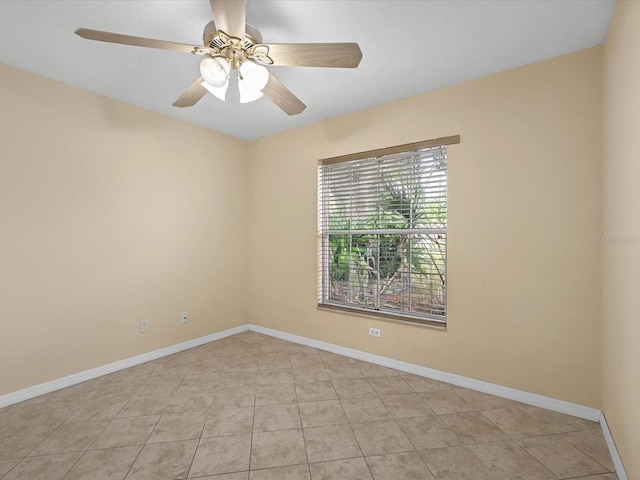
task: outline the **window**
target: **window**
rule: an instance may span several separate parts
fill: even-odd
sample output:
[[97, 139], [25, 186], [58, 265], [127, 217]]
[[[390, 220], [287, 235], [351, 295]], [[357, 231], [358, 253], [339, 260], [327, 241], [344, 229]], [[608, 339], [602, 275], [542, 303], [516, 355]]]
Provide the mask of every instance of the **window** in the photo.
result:
[[446, 321], [447, 170], [446, 145], [460, 142], [460, 136], [455, 136], [319, 161], [318, 214], [319, 242], [319, 282], [318, 307], [337, 309], [418, 323], [444, 326]]

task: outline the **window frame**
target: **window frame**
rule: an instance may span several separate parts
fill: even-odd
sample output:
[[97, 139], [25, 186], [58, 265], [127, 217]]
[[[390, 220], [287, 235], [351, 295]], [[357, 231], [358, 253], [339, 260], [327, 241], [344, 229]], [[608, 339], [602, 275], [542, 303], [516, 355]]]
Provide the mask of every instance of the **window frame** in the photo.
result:
[[[379, 149], [318, 160], [318, 190], [317, 194], [318, 244], [318, 278], [317, 307], [320, 309], [350, 314], [391, 320], [414, 325], [422, 325], [445, 328], [447, 323], [447, 309], [442, 317], [438, 318], [434, 315], [422, 314], [413, 314], [401, 310], [379, 309], [364, 306], [325, 299], [325, 294], [330, 286], [331, 279], [330, 264], [325, 251], [329, 236], [341, 234], [332, 231], [327, 224], [327, 206], [322, 204], [321, 168], [328, 165], [405, 153], [409, 155], [415, 151], [438, 147], [445, 149], [450, 145], [460, 143], [460, 135], [451, 136]], [[444, 260], [445, 268], [445, 306], [448, 296], [448, 280], [446, 276], [447, 252], [448, 240], [445, 244]], [[422, 229], [408, 229], [412, 233], [395, 231], [388, 233], [409, 235], [414, 234], [423, 234]], [[350, 230], [346, 230], [343, 234], [349, 234]], [[385, 234], [381, 228], [379, 234]], [[373, 232], [377, 229], [367, 229]], [[447, 229], [443, 229], [445, 236]]]

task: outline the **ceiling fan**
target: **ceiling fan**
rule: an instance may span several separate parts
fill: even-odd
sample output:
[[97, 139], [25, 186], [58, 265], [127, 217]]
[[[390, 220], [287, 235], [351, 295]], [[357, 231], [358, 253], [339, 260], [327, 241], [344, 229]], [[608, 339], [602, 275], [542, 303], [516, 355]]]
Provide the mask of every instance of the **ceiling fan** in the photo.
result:
[[262, 42], [262, 36], [257, 29], [245, 23], [245, 0], [209, 0], [214, 19], [205, 26], [203, 34], [203, 46], [199, 46], [82, 28], [77, 29], [75, 33], [85, 39], [136, 46], [191, 53], [203, 57], [200, 66], [201, 76], [179, 96], [173, 105], [177, 107], [194, 106], [208, 91], [224, 102], [231, 72], [237, 72], [241, 104], [256, 100], [264, 94], [289, 116], [299, 114], [306, 108], [305, 104], [267, 70], [265, 66], [300, 66], [354, 68], [358, 66], [362, 57], [362, 53], [357, 43], [310, 43], [268, 44]]

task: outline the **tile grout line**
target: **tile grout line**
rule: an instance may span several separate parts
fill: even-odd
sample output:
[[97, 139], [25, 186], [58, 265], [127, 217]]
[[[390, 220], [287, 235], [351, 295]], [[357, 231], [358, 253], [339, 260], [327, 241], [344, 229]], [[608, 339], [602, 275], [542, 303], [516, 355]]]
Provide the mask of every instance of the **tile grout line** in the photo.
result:
[[[363, 459], [371, 477], [373, 480], [374, 476], [373, 471], [372, 472], [371, 467], [367, 461], [362, 448], [361, 444], [353, 430], [352, 422], [347, 415], [341, 398], [336, 391], [336, 395], [340, 403], [348, 423], [349, 428], [351, 432], [355, 439]], [[362, 371], [359, 366], [356, 366], [365, 379], [369, 385], [373, 390], [377, 398], [377, 393]], [[335, 385], [333, 384], [333, 380], [330, 379], [333, 387], [335, 392]]]
[[[306, 441], [305, 430], [302, 421], [302, 417], [300, 412], [300, 408], [297, 393], [294, 382], [293, 387], [296, 407], [298, 414], [298, 419], [300, 423], [300, 427], [305, 451], [307, 472], [309, 473], [309, 478], [311, 479], [310, 463], [307, 449], [307, 445]], [[291, 352], [287, 344], [288, 360], [290, 365], [293, 377], [293, 364], [291, 361]]]
[[258, 388], [257, 381], [257, 376], [259, 375], [260, 367], [259, 361], [260, 355], [260, 345], [263, 343], [261, 338], [259, 343], [258, 341], [258, 347], [257, 370], [256, 382], [254, 385], [255, 392], [253, 400], [253, 412], [251, 426], [251, 436], [249, 452], [249, 462], [247, 478], [249, 478], [251, 474], [252, 468], [252, 459], [254, 433], [257, 401], [257, 392]]
[[[195, 450], [187, 471], [187, 478], [189, 477], [194, 463], [197, 452], [200, 446], [200, 443], [202, 439], [202, 435], [206, 426], [211, 410], [213, 407], [213, 400], [215, 397], [215, 393], [211, 405], [207, 410], [203, 424], [200, 430], [200, 433], [198, 437]], [[184, 378], [181, 385], [181, 387], [184, 383]], [[158, 423], [162, 417], [161, 416]], [[186, 412], [181, 412], [184, 413]], [[156, 426], [157, 428], [157, 423]], [[155, 426], [154, 429], [155, 431]]]
[[[604, 465], [596, 459], [591, 455], [582, 449], [578, 446], [573, 444], [566, 440], [564, 440], [568, 443], [585, 455], [601, 466], [609, 473], [616, 473], [615, 471], [615, 467], [614, 465], [614, 470], [611, 470]], [[569, 433], [577, 433], [575, 432], [566, 432]], [[557, 434], [560, 435], [564, 435], [562, 434]], [[579, 478], [581, 477], [576, 477]]]
[[160, 415], [156, 423], [153, 428], [150, 432], [145, 441], [144, 444], [140, 445], [140, 450], [131, 464], [127, 472], [123, 478], [123, 480], [126, 480], [137, 461], [142, 453], [142, 452], [147, 444], [146, 442], [147, 442], [156, 426], [158, 422], [159, 423], [161, 417]]

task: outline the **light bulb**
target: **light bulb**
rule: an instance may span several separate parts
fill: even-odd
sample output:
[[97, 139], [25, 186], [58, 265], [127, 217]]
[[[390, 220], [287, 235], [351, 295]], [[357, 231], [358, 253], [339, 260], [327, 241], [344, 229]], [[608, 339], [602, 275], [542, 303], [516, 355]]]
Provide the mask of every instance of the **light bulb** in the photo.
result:
[[222, 86], [218, 87], [214, 86], [206, 81], [202, 82], [201, 85], [211, 93], [218, 98], [223, 101], [225, 101], [226, 94], [229, 84], [228, 79]]
[[243, 78], [238, 81], [238, 85], [240, 96], [240, 103], [248, 103], [256, 100], [264, 96], [261, 90], [252, 88], [250, 84]]
[[267, 85], [269, 78], [269, 73], [266, 67], [257, 64], [251, 61], [244, 61], [240, 66], [239, 70], [242, 78], [246, 83], [247, 87], [252, 90], [260, 91]]
[[210, 84], [215, 87], [222, 87], [227, 81], [230, 70], [230, 65], [226, 60], [219, 57], [213, 57], [207, 56], [201, 61], [200, 68], [202, 77]]

